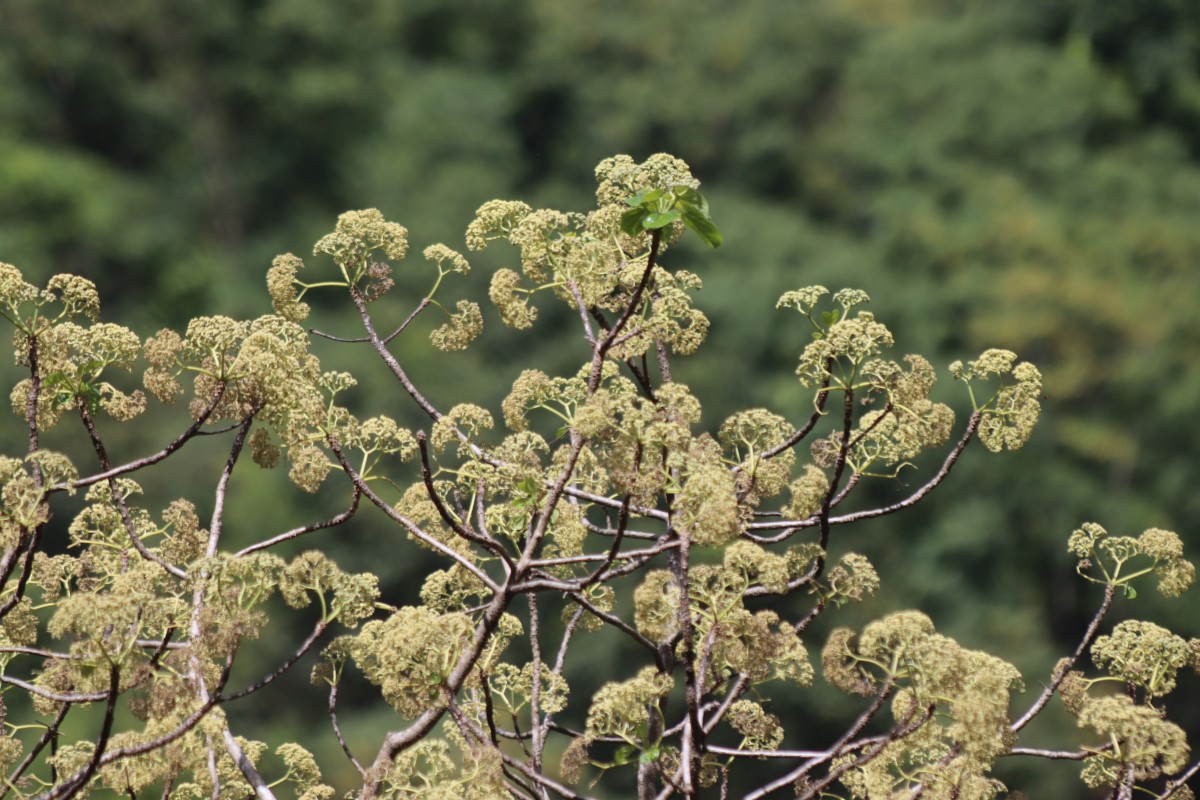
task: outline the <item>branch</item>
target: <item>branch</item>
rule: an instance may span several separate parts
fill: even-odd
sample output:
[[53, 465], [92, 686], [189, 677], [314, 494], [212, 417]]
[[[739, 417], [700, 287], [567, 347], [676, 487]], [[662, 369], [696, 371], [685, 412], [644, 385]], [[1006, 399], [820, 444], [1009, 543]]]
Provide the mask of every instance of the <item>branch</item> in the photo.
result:
[[[535, 782], [544, 789], [548, 788], [560, 795], [571, 800], [593, 800], [587, 796], [579, 794], [567, 787], [547, 777], [523, 762], [510, 756], [498, 748], [495, 748], [505, 764], [518, 770], [531, 780]], [[489, 735], [462, 712], [455, 703], [450, 706], [450, 712], [459, 726], [469, 732], [482, 745], [490, 745], [490, 739]]]
[[588, 384], [588, 396], [594, 394], [598, 387], [601, 376], [601, 366], [605, 357], [624, 327], [635, 313], [651, 277], [661, 241], [661, 230], [652, 230], [651, 235], [651, 243], [646, 265], [638, 285], [630, 298], [628, 306], [600, 343], [594, 350], [593, 364]]
[[[581, 590], [601, 580], [606, 570], [611, 566], [618, 555], [626, 530], [629, 518], [629, 506], [631, 495], [627, 493], [623, 499], [618, 517], [618, 526], [612, 544], [602, 565], [585, 578], [580, 585]], [[635, 460], [640, 460], [641, 447], [639, 443], [635, 448]]]
[[431, 536], [414, 523], [399, 513], [375, 493], [349, 463], [336, 439], [329, 435], [327, 441], [336, 458], [357, 489], [389, 518], [401, 525], [410, 533], [432, 548], [452, 559], [477, 578], [494, 593], [499, 594], [501, 589], [491, 578], [470, 559]]
[[75, 480], [70, 484], [71, 488], [81, 488], [128, 473], [137, 471], [162, 461], [178, 450], [188, 441], [199, 433], [201, 428], [211, 415], [226, 390], [226, 383], [220, 383], [208, 405], [203, 409], [192, 425], [173, 441], [158, 452], [117, 467], [106, 467], [105, 471], [88, 477]]
[[798, 750], [745, 750], [710, 744], [705, 750], [710, 753], [735, 757], [750, 758], [767, 758], [782, 759], [817, 758], [826, 755], [826, 751]]
[[220, 703], [236, 700], [258, 691], [284, 674], [312, 648], [320, 636], [329, 627], [329, 621], [319, 620], [309, 635], [295, 652], [281, 665], [272, 672], [250, 686], [232, 694], [220, 696], [216, 702]]
[[[974, 411], [962, 436], [952, 451], [947, 456], [937, 474], [928, 482], [907, 498], [891, 505], [829, 518], [829, 525], [838, 525], [886, 515], [914, 506], [945, 480], [978, 427], [982, 414]], [[787, 520], [783, 519], [752, 523], [747, 527], [747, 531], [811, 527], [819, 523], [819, 517], [815, 515], [805, 520]], [[754, 540], [769, 544], [787, 537], [791, 533], [786, 531], [784, 537], [759, 537]]]
[[[26, 550], [15, 590], [0, 607], [0, 618], [5, 617], [23, 598], [32, 572], [33, 558], [38, 551], [43, 525], [34, 528], [28, 539], [28, 545]], [[14, 548], [6, 553], [0, 573], [0, 585], [6, 584], [16, 563], [16, 558], [20, 552], [19, 548]]]
[[824, 414], [824, 409], [829, 393], [828, 387], [832, 375], [831, 371], [832, 359], [827, 359], [824, 379], [816, 396], [815, 409], [808, 422], [785, 441], [778, 445], [763, 452], [762, 458], [770, 458], [784, 451], [793, 447], [804, 439], [813, 429]]
[[[173, 730], [151, 741], [109, 752], [100, 759], [98, 766], [102, 767], [121, 759], [144, 754], [165, 746], [178, 739], [192, 730], [215, 705], [215, 695], [206, 701], [186, 718]], [[227, 681], [233, 660], [227, 659], [217, 687], [218, 691]], [[60, 785], [65, 785], [77, 779], [82, 774], [82, 770]], [[47, 796], [43, 794], [36, 800], [47, 800]]]
[[9, 791], [15, 786], [16, 782], [33, 763], [42, 750], [52, 741], [56, 740], [65, 717], [73, 707], [71, 704], [63, 704], [60, 708], [55, 720], [49, 725], [37, 742], [17, 767], [10, 773], [0, 794], [0, 800], [8, 795]]
[[209, 528], [209, 537], [205, 555], [210, 558], [216, 553], [222, 531], [224, 506], [228, 485], [244, 444], [246, 436], [254, 418], [263, 406], [259, 405], [255, 407], [241, 423], [231, 445], [229, 455], [219, 478], [214, 497], [214, 508]]
[[67, 782], [59, 785], [43, 796], [40, 800], [70, 800], [89, 782], [98, 768], [107, 746], [113, 726], [115, 706], [119, 688], [120, 671], [118, 664], [111, 664], [108, 699], [101, 731], [89, 762], [82, 772]]
[[[431, 298], [425, 297], [397, 329], [382, 340], [385, 344], [389, 343], [407, 328], [412, 321], [426, 308], [431, 304]], [[310, 328], [307, 333], [332, 341], [340, 343], [367, 343], [371, 341], [370, 337], [347, 338], [337, 337], [314, 328]]]
[[1168, 782], [1167, 787], [1164, 792], [1156, 796], [1153, 800], [1166, 800], [1175, 795], [1178, 789], [1185, 788], [1188, 782], [1200, 772], [1200, 760], [1191, 765], [1188, 769]]
[[234, 760], [243, 776], [253, 788], [256, 796], [261, 800], [276, 800], [269, 786], [245, 754], [227, 724], [223, 731], [223, 740], [227, 751]]
[[52, 701], [71, 704], [76, 703], [87, 703], [109, 699], [109, 692], [87, 693], [60, 693], [49, 690], [15, 677], [0, 674], [0, 683], [16, 686], [28, 692]]
[[480, 545], [500, 558], [504, 564], [508, 573], [512, 574], [513, 564], [509, 555], [502, 546], [492, 537], [479, 534], [460, 523], [449, 511], [436, 491], [432, 481], [432, 473], [429, 458], [427, 438], [424, 431], [418, 431], [417, 439], [421, 461], [421, 475], [428, 496], [443, 520], [455, 533], [462, 538]]
[[531, 657], [531, 670], [532, 676], [530, 696], [530, 723], [532, 738], [532, 769], [539, 774], [543, 771], [543, 754], [545, 743], [545, 731], [541, 717], [541, 676], [545, 666], [542, 659], [540, 643], [540, 621], [536, 594], [531, 593], [526, 596], [529, 613], [529, 638]]
[[[795, 782], [819, 765], [835, 758], [847, 750], [850, 743], [874, 717], [894, 691], [894, 685], [890, 682], [884, 683], [872, 703], [856, 719], [847, 730], [830, 748], [805, 762], [786, 774], [746, 795], [744, 800], [756, 800], [779, 788]], [[884, 739], [884, 744], [899, 738], [904, 734], [897, 733], [904, 729], [900, 727], [892, 730]]]
[[368, 773], [368, 777], [359, 795], [362, 800], [370, 800], [377, 797], [387, 764], [393, 760], [396, 755], [422, 739], [442, 717], [447, 707], [469, 675], [500, 618], [506, 610], [511, 599], [510, 593], [501, 591], [496, 593], [476, 627], [471, 646], [464, 651], [442, 685], [445, 704], [428, 709], [405, 729], [387, 734]]
[[1057, 751], [1034, 748], [1014, 747], [1000, 756], [1031, 756], [1054, 760], [1082, 760], [1094, 754], [1097, 751]]
[[877, 509], [863, 511], [832, 518], [830, 524], [843, 524], [890, 514], [914, 506], [945, 480], [978, 427], [982, 414], [977, 411], [972, 413], [964, 433], [955, 447], [947, 456], [937, 474], [928, 482], [907, 498], [891, 505]]
[[586, 305], [583, 299], [577, 283], [574, 279], [566, 280], [566, 285], [576, 303], [584, 330], [584, 334], [586, 341], [594, 347], [596, 344], [596, 339], [594, 330], [588, 317]]
[[[617, 561], [623, 561], [636, 558], [644, 560], [680, 546], [678, 540], [668, 540], [649, 548], [619, 552], [614, 555], [599, 553], [588, 554], [577, 556], [570, 556], [536, 559], [531, 562], [531, 568], [542, 568], [570, 564], [603, 561], [607, 564]], [[513, 588], [518, 591], [524, 588], [525, 583]], [[591, 583], [582, 583], [578, 588], [583, 588]], [[604, 579], [610, 577], [605, 574]]]
[[328, 711], [334, 733], [343, 751], [359, 774], [365, 778], [366, 774], [366, 770], [353, 754], [344, 738], [337, 719], [336, 712], [336, 704], [338, 687], [336, 683], [332, 683], [331, 686], [328, 707]]
[[350, 295], [358, 311], [371, 344], [377, 353], [413, 400], [435, 421], [443, 416], [418, 390], [409, 378], [398, 361], [388, 350], [385, 342], [378, 336], [368, 311], [365, 298], [357, 288], [351, 286]]
[[[143, 558], [159, 565], [170, 574], [179, 579], [186, 579], [187, 575], [186, 571], [168, 562], [157, 554], [148, 549], [138, 533], [131, 515], [114, 477], [107, 478], [113, 503], [116, 507], [133, 546]], [[77, 407], [82, 421], [88, 433], [97, 456], [106, 474], [112, 471], [111, 463], [84, 400], [80, 400]]]
[[1062, 666], [1056, 670], [1049, 685], [1047, 685], [1032, 706], [1016, 721], [1009, 727], [1014, 734], [1023, 728], [1043, 710], [1070, 670], [1094, 640], [1098, 632], [1100, 623], [1110, 608], [1115, 596], [1116, 586], [1106, 585], [1103, 600], [1074, 652]]
[[294, 528], [271, 538], [249, 546], [235, 553], [233, 557], [241, 557], [273, 546], [281, 542], [296, 538], [302, 535], [320, 530], [338, 526], [353, 517], [357, 510], [361, 496], [359, 489], [354, 487], [351, 505], [347, 510], [327, 520], [301, 527]]

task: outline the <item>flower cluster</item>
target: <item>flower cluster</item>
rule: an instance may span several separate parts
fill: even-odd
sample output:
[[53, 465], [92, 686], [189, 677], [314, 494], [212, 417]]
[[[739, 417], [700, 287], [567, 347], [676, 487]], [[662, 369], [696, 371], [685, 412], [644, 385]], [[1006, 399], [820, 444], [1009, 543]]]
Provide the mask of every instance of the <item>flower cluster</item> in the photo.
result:
[[1068, 550], [1079, 559], [1075, 570], [1088, 581], [1122, 587], [1131, 596], [1137, 595], [1131, 585], [1132, 580], [1151, 571], [1158, 577], [1158, 591], [1166, 597], [1181, 596], [1195, 580], [1195, 566], [1183, 556], [1183, 545], [1178, 535], [1173, 532], [1155, 528], [1148, 529], [1137, 537], [1111, 536], [1099, 523], [1087, 522], [1073, 532], [1068, 540]]
[[386, 221], [379, 209], [367, 209], [358, 211], [349, 211], [339, 215], [334, 231], [321, 238], [314, 246], [313, 253], [330, 255], [343, 271], [353, 276], [361, 276], [365, 270], [365, 261], [377, 250], [386, 258], [397, 261], [405, 259], [408, 247], [407, 229], [398, 224]]
[[871, 695], [890, 688], [898, 689], [892, 708], [898, 723], [916, 728], [915, 732], [887, 744], [879, 758], [851, 772], [845, 782], [858, 796], [874, 797], [881, 787], [929, 782], [937, 797], [958, 797], [968, 787], [991, 787], [992, 794], [967, 795], [989, 797], [1002, 787], [986, 776], [993, 761], [1011, 746], [1008, 711], [1011, 690], [1021, 688], [1020, 675], [1012, 665], [982, 652], [965, 649], [949, 638], [937, 633], [930, 619], [917, 611], [895, 613], [867, 625], [858, 636], [849, 628], [839, 628], [830, 635], [822, 655], [826, 678], [837, 687], [852, 694]]
[[[1039, 416], [1042, 385], [1042, 376], [1038, 369], [1028, 362], [1016, 363], [1017, 354], [1001, 349], [989, 349], [977, 359], [964, 364], [959, 360], [950, 365], [951, 375], [966, 383], [976, 410], [983, 414], [978, 433], [981, 442], [992, 452], [1019, 449], [1028, 439]], [[994, 378], [1000, 381], [1000, 387], [991, 398], [982, 401], [975, 394], [971, 381], [987, 381]], [[1010, 376], [1014, 383], [1005, 381]]]

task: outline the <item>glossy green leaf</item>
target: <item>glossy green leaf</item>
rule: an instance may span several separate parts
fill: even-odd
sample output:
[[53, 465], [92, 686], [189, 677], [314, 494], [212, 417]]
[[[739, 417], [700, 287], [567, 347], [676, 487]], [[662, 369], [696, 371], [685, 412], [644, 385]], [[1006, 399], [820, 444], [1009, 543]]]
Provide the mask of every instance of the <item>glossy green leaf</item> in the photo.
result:
[[646, 209], [639, 207], [630, 209], [623, 214], [620, 221], [620, 230], [624, 233], [631, 236], [636, 236], [645, 231], [642, 225], [643, 221], [649, 213]]
[[678, 211], [673, 210], [665, 212], [650, 212], [641, 220], [641, 226], [647, 230], [661, 229], [673, 223], [681, 218], [682, 214]]
[[694, 209], [706, 218], [709, 216], [709, 208], [706, 199], [696, 190], [690, 187], [676, 187], [674, 191], [678, 205], [685, 205]]
[[643, 190], [633, 195], [627, 199], [627, 204], [633, 207], [643, 206], [647, 206], [661, 198], [664, 194], [664, 190], [660, 188]]
[[696, 234], [710, 247], [717, 248], [723, 243], [723, 236], [712, 222], [707, 218], [697, 214], [684, 214], [683, 219], [686, 226]]

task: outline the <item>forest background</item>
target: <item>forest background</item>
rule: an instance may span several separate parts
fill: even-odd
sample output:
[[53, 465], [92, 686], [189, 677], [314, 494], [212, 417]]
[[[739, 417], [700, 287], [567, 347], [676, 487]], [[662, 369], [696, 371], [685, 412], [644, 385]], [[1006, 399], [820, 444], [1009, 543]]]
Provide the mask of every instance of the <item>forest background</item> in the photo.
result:
[[[251, 317], [269, 312], [264, 273], [276, 252], [305, 252], [343, 209], [373, 207], [410, 228], [414, 249], [440, 240], [456, 248], [476, 206], [498, 196], [561, 208], [588, 208], [592, 165], [614, 153], [674, 152], [699, 175], [727, 244], [694, 260], [685, 244], [675, 258], [705, 280], [698, 302], [714, 323], [705, 358], [675, 374], [705, 401], [705, 424], [714, 427], [732, 410], [760, 405], [785, 413], [803, 401], [792, 370], [804, 339], [767, 308], [782, 291], [814, 283], [865, 288], [877, 316], [939, 368], [991, 346], [1010, 348], [1043, 369], [1047, 394], [1042, 420], [1028, 447], [1005, 459], [964, 458], [951, 482], [910, 513], [861, 525], [852, 543], [881, 569], [883, 589], [854, 613], [867, 620], [895, 608], [919, 608], [964, 645], [1012, 659], [1033, 685], [1073, 643], [1095, 604], [1095, 588], [1071, 578], [1065, 536], [1086, 519], [1126, 535], [1154, 526], [1179, 531], [1193, 555], [1200, 544], [1200, 312], [1200, 4], [1186, 0], [657, 0], [638, 4], [595, 0], [255, 0], [96, 3], [89, 0], [1, 0], [0, 5], [0, 255], [38, 284], [57, 271], [85, 275], [100, 287], [109, 318], [147, 334], [204, 313]], [[438, 406], [472, 400], [494, 409], [523, 367], [573, 374], [577, 355], [562, 344], [566, 319], [549, 314], [533, 336], [509, 332], [487, 308], [488, 333], [466, 353], [433, 352], [415, 335], [398, 355]], [[372, 550], [370, 514], [321, 542], [347, 570], [376, 570], [390, 602], [413, 600], [429, 556], [384, 542]], [[314, 517], [323, 497], [300, 497], [273, 473], [248, 473], [229, 506], [246, 539]], [[287, 691], [246, 706], [245, 734], [273, 742], [291, 739], [324, 711], [319, 691], [306, 688], [303, 668]], [[1145, 594], [1120, 611], [1161, 621], [1186, 637], [1198, 635], [1196, 598], [1170, 602]], [[157, 449], [176, 429], [165, 416], [113, 434], [120, 459]], [[350, 742], [376, 743], [390, 711], [352, 708], [366, 693], [342, 697]], [[360, 376], [362, 397], [395, 391], [361, 353], [342, 348], [335, 358]], [[1037, 765], [1046, 797], [1082, 796], [1074, 765]], [[1172, 716], [1194, 736], [1200, 729], [1198, 681], [1185, 677]], [[246, 671], [277, 663], [294, 633], [273, 629]], [[796, 713], [831, 719], [840, 699], [816, 691], [796, 700]], [[180, 485], [215, 469], [200, 451], [162, 480]], [[345, 309], [316, 308], [318, 327], [353, 330]], [[597, 647], [584, 655], [600, 673], [617, 670], [620, 652]], [[1049, 743], [1074, 723], [1058, 708], [1043, 732]], [[19, 417], [0, 429], [6, 447], [23, 434]], [[389, 414], [420, 425], [399, 396]], [[477, 257], [485, 268], [507, 256], [489, 251]], [[481, 296], [491, 269], [472, 275]]]

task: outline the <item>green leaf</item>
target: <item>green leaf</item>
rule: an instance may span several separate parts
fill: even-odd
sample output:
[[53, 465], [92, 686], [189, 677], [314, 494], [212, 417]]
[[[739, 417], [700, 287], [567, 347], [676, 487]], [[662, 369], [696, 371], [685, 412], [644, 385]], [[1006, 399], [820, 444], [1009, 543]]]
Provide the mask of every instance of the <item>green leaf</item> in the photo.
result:
[[655, 189], [647, 189], [637, 193], [626, 200], [627, 204], [633, 207], [647, 207], [663, 196], [664, 190], [660, 188]]
[[709, 216], [709, 208], [706, 199], [696, 190], [690, 187], [677, 187], [672, 191], [677, 199], [677, 205], [686, 206], [692, 208], [706, 218]]
[[631, 744], [624, 744], [616, 752], [614, 758], [614, 763], [618, 765], [624, 765], [632, 762], [634, 754], [639, 750]]
[[712, 222], [705, 217], [698, 214], [689, 213], [683, 216], [683, 220], [686, 226], [695, 233], [710, 247], [717, 248], [723, 243], [723, 236]]
[[661, 229], [677, 221], [683, 215], [678, 211], [673, 210], [665, 212], [650, 212], [642, 219], [641, 224], [644, 229], [650, 230]]
[[620, 221], [620, 228], [622, 232], [630, 236], [636, 236], [644, 232], [642, 225], [644, 219], [651, 213], [645, 209], [640, 207], [630, 209], [623, 214]]
[[651, 748], [642, 752], [639, 756], [638, 760], [640, 764], [648, 764], [652, 763], [658, 759], [660, 754], [660, 749], [657, 745]]

